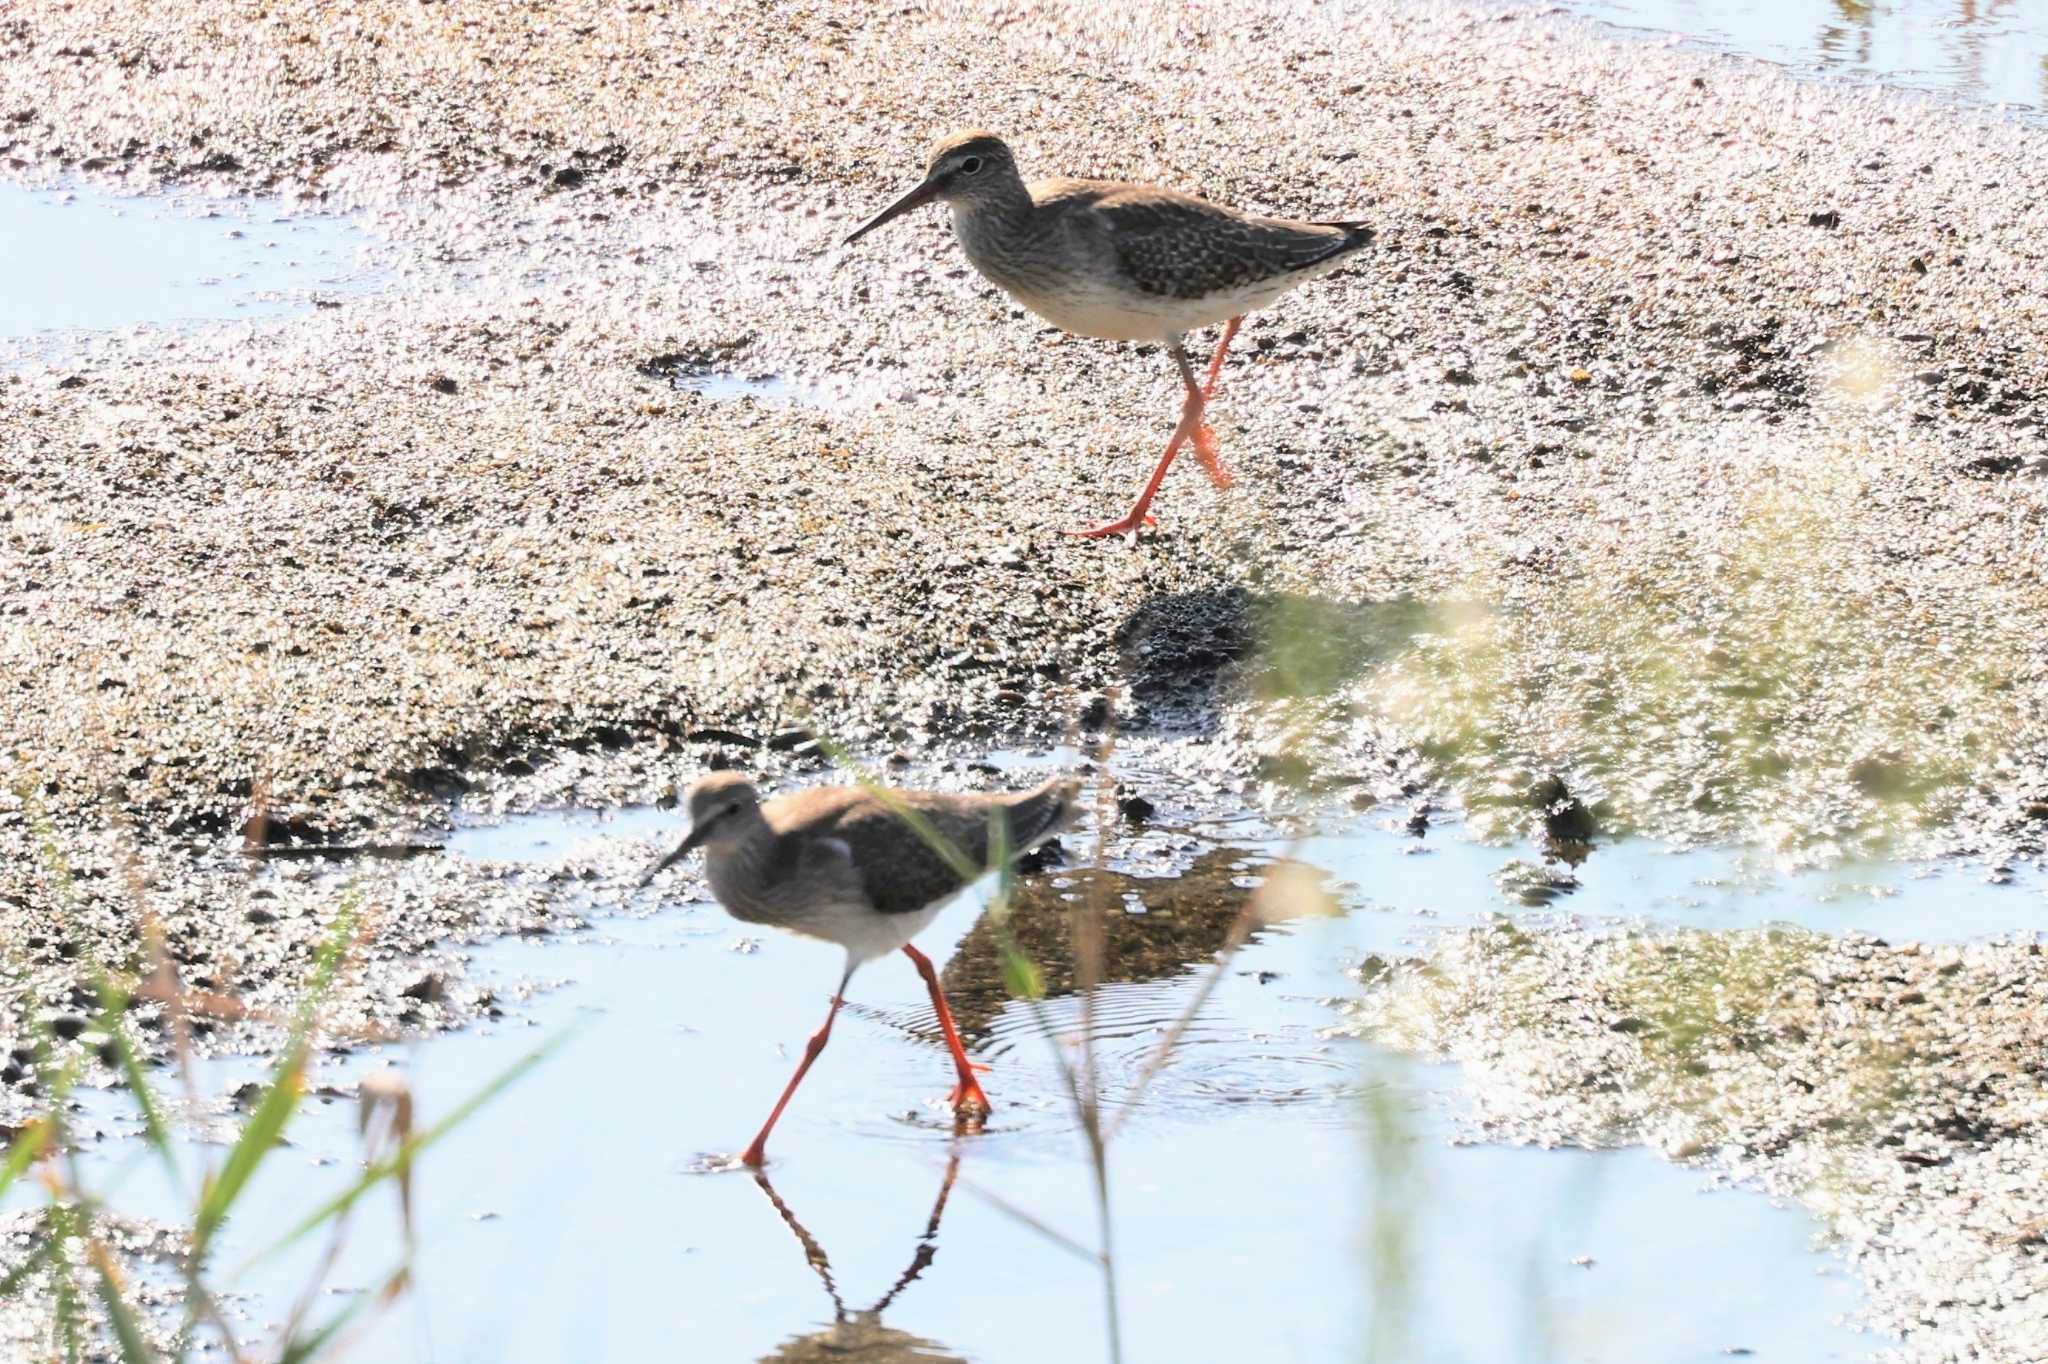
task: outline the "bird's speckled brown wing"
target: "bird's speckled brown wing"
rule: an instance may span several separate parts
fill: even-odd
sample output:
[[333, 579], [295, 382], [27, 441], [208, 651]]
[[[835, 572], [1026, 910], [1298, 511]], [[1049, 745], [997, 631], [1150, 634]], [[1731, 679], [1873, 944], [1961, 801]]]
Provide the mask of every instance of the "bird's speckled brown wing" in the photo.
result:
[[1331, 263], [1370, 241], [1371, 229], [1356, 223], [1323, 224], [1247, 216], [1190, 195], [1160, 189], [1070, 181], [1056, 192], [1064, 196], [1086, 197], [1129, 282], [1142, 292], [1172, 299], [1198, 299], [1247, 289]]
[[[775, 861], [799, 867], [806, 860], [805, 843], [832, 839], [844, 845], [871, 904], [882, 913], [914, 913], [959, 890], [964, 883], [951, 864], [916, 833], [883, 800], [860, 788], [832, 787], [797, 791], [765, 804], [763, 814], [781, 836]], [[1071, 814], [1072, 787], [1050, 782], [1036, 791], [1019, 795], [988, 796], [908, 791], [893, 792], [978, 867], [987, 865], [990, 814], [994, 809], [1007, 808], [1012, 851], [1020, 851], [1054, 832]]]

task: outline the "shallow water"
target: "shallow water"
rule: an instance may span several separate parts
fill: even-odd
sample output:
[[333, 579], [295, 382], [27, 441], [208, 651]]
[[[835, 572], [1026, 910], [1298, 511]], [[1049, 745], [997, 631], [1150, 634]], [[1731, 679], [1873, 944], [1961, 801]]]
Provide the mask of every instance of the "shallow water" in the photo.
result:
[[[426, 1159], [416, 1194], [424, 1241], [414, 1304], [384, 1324], [371, 1347], [377, 1358], [614, 1359], [669, 1353], [684, 1339], [691, 1359], [811, 1358], [835, 1348], [869, 1359], [1094, 1360], [1104, 1351], [1095, 1270], [978, 1195], [984, 1188], [1078, 1241], [1093, 1241], [1087, 1170], [1047, 1047], [1014, 1004], [1000, 1011], [980, 1047], [996, 1112], [987, 1133], [955, 1142], [936, 1102], [951, 1077], [908, 964], [881, 962], [859, 975], [830, 1045], [776, 1133], [767, 1188], [745, 1173], [694, 1174], [699, 1155], [736, 1149], [773, 1099], [837, 972], [838, 950], [773, 935], [752, 947], [716, 907], [691, 904], [562, 940], [500, 942], [475, 954], [480, 976], [565, 981], [494, 1026], [424, 1044], [367, 1048], [324, 1067], [327, 1082], [391, 1064], [406, 1070], [430, 1120], [544, 1038], [575, 1028], [569, 1047]], [[1126, 1343], [1131, 1358], [1371, 1358], [1454, 1360], [1711, 1361], [1736, 1348], [1797, 1361], [1863, 1358], [1873, 1342], [1836, 1323], [1859, 1299], [1855, 1283], [1812, 1244], [1812, 1221], [1751, 1193], [1722, 1191], [1644, 1151], [1558, 1152], [1457, 1145], [1445, 1098], [1455, 1076], [1320, 1036], [1368, 915], [1348, 915], [1265, 933], [1233, 965], [1179, 1057], [1114, 1146], [1112, 1171]], [[350, 1179], [353, 1111], [341, 1102], [305, 1113], [231, 1229], [222, 1262], [230, 1265]], [[1098, 1032], [1114, 1094], [1185, 1004], [1195, 978], [1186, 971], [1111, 988]], [[334, 1282], [354, 1288], [379, 1281], [401, 1254], [387, 1197], [363, 1212]], [[119, 1206], [171, 1216], [176, 1206], [127, 1142], [107, 1142], [87, 1164], [95, 1180], [127, 1168]], [[274, 1319], [311, 1262], [313, 1247], [243, 1279], [255, 1322]], [[858, 1318], [912, 1267], [948, 1177], [929, 1265], [896, 1292], [877, 1325]], [[935, 958], [974, 916], [958, 904], [931, 933]], [[1071, 999], [1051, 1003], [1057, 1028], [1074, 1024]], [[789, 1217], [823, 1254], [827, 1285]], [[854, 1320], [834, 1325], [834, 1291]]]
[[343, 218], [282, 213], [275, 204], [199, 197], [122, 197], [83, 187], [31, 188], [0, 184], [0, 262], [5, 262], [6, 286], [0, 289], [0, 338], [48, 341], [68, 333], [278, 315], [311, 307], [314, 295], [347, 286], [355, 278], [362, 235]]
[[1664, 33], [1810, 71], [1871, 79], [1965, 97], [2048, 108], [2048, 8], [2034, 0], [1565, 0], [1569, 11], [1620, 26]]
[[[1158, 843], [1201, 849], [1180, 875], [1057, 869], [1025, 881], [1017, 922], [1057, 917], [1060, 892], [1107, 885], [1137, 919], [1175, 919], [1174, 953], [1113, 941], [1092, 1029], [1108, 1107], [1119, 1114], [1153, 1049], [1206, 973], [1200, 962], [1270, 862], [1285, 853], [1327, 870], [1342, 913], [1264, 929], [1239, 956], [1114, 1144], [1111, 1175], [1129, 1357], [1614, 1360], [1865, 1359], [1881, 1343], [1845, 1327], [1861, 1289], [1818, 1242], [1811, 1218], [1636, 1149], [1587, 1153], [1471, 1145], [1458, 1139], [1458, 1071], [1399, 1059], [1356, 1040], [1327, 1036], [1353, 962], [1495, 912], [1731, 925], [1780, 920], [1940, 939], [2030, 927], [2041, 919], [2039, 890], [1895, 866], [1781, 876], [1734, 853], [1665, 851], [1643, 842], [1598, 847], [1576, 870], [1580, 888], [1533, 906], [1502, 889], [1502, 868], [1538, 855], [1346, 814], [1293, 841], [1251, 815], [1156, 833]], [[893, 958], [861, 971], [826, 1052], [776, 1132], [766, 1184], [743, 1172], [700, 1173], [749, 1138], [820, 1016], [840, 961], [837, 949], [739, 925], [709, 903], [651, 904], [567, 937], [499, 941], [472, 954], [472, 974], [507, 1001], [507, 1018], [428, 1043], [370, 1046], [324, 1062], [320, 1081], [347, 1087], [369, 1069], [402, 1068], [431, 1119], [545, 1039], [573, 1032], [567, 1048], [426, 1160], [417, 1197], [425, 1235], [414, 1303], [379, 1328], [378, 1358], [619, 1359], [692, 1342], [691, 1358], [1043, 1359], [1104, 1357], [1095, 1271], [982, 1196], [984, 1189], [1079, 1242], [1094, 1240], [1086, 1162], [1049, 1045], [1028, 1009], [1004, 998], [975, 891], [927, 934], [997, 1110], [986, 1132], [956, 1141], [940, 1100], [951, 1075], [915, 974]], [[636, 862], [676, 836], [684, 816], [652, 808], [459, 821], [446, 855], [486, 859], [521, 877], [580, 862], [601, 843]], [[230, 1265], [352, 1176], [354, 1108], [339, 1101], [306, 1113], [229, 1236]], [[388, 1206], [361, 1216], [336, 1281], [355, 1290], [379, 1280], [402, 1254]], [[117, 1205], [173, 1217], [177, 1206], [126, 1140], [95, 1149], [94, 1177], [129, 1170]], [[256, 1322], [274, 1318], [311, 1264], [311, 1246], [240, 1281]], [[1069, 1040], [1082, 1023], [1053, 966], [1047, 1018]], [[208, 1068], [219, 1091], [250, 1077], [245, 1062]], [[118, 1095], [91, 1098], [94, 1115], [125, 1111]], [[1158, 869], [1145, 837], [1129, 866]]]
[[786, 406], [825, 406], [824, 397], [815, 390], [773, 374], [750, 376], [720, 372], [678, 374], [673, 381], [678, 389], [721, 400], [750, 399], [771, 405]]

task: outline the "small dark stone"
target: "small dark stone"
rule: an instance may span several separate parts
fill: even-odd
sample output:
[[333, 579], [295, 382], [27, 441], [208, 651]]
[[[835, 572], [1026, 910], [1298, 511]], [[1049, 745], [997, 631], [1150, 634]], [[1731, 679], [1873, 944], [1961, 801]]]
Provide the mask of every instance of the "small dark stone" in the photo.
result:
[[446, 994], [446, 981], [440, 973], [428, 973], [401, 991], [403, 997], [429, 1003], [437, 1003], [442, 1001]]
[[767, 747], [772, 750], [786, 752], [794, 750], [809, 741], [811, 737], [807, 729], [793, 728], [776, 733], [767, 740]]
[[1138, 825], [1147, 821], [1156, 813], [1156, 805], [1142, 796], [1136, 794], [1119, 798], [1118, 808], [1122, 817], [1128, 822]]
[[1585, 843], [1591, 841], [1598, 829], [1592, 813], [1569, 789], [1561, 777], [1551, 774], [1536, 785], [1531, 794], [1532, 803], [1542, 812], [1546, 832], [1552, 840], [1565, 843]]
[[50, 1031], [60, 1038], [67, 1040], [76, 1039], [85, 1031], [88, 1025], [85, 1019], [72, 1015], [63, 1015], [52, 1020], [49, 1024]]
[[762, 745], [759, 740], [750, 736], [734, 731], [716, 728], [705, 728], [689, 732], [685, 737], [687, 742], [728, 745], [752, 749]]
[[257, 925], [267, 925], [277, 921], [278, 915], [272, 911], [258, 907], [247, 910], [244, 917], [247, 922]]
[[1098, 693], [1091, 695], [1084, 700], [1079, 717], [1079, 723], [1083, 729], [1100, 730], [1106, 728], [1113, 717], [1113, 704], [1107, 695]]
[[1017, 859], [1017, 870], [1023, 874], [1034, 874], [1051, 868], [1064, 866], [1068, 863], [1065, 851], [1059, 839], [1051, 839], [1028, 851]]
[[1839, 227], [1841, 220], [1840, 212], [1833, 210], [1810, 213], [1807, 219], [1808, 226], [1833, 230]]
[[458, 390], [457, 382], [452, 378], [445, 375], [438, 375], [429, 381], [429, 386], [433, 391], [444, 394], [455, 394]]

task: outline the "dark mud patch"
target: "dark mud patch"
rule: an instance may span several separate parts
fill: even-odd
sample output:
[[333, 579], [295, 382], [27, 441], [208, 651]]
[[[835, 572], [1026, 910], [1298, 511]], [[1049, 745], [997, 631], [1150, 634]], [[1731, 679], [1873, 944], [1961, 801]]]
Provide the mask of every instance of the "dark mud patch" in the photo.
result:
[[1161, 596], [1148, 601], [1121, 623], [1116, 635], [1131, 693], [1149, 722], [1169, 728], [1214, 729], [1218, 712], [1232, 704], [1323, 696], [1352, 684], [1365, 669], [1394, 657], [1432, 627], [1444, 609], [1420, 601], [1354, 602], [1296, 594], [1259, 594], [1238, 587]]
[[[1019, 882], [1008, 924], [1015, 945], [1038, 967], [1044, 989], [1051, 995], [1072, 994], [1078, 981], [1075, 940], [1076, 915], [1100, 915], [1103, 928], [1093, 965], [1104, 983], [1129, 983], [1170, 979], [1215, 956], [1238, 925], [1268, 858], [1249, 849], [1206, 848], [1174, 874], [1150, 876], [1096, 868], [1049, 871]], [[963, 1032], [977, 1034], [1011, 1002], [1011, 992], [1005, 981], [1001, 930], [986, 915], [963, 937], [943, 977]]]

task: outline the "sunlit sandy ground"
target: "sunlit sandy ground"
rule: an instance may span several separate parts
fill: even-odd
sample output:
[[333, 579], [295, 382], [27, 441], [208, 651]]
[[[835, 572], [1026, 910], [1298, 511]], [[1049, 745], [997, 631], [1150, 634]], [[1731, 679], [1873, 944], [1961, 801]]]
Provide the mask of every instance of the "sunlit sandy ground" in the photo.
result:
[[[0, 22], [0, 165], [22, 176], [189, 182], [363, 214], [389, 284], [280, 323], [106, 346], [0, 376], [0, 613], [11, 794], [0, 796], [0, 935], [51, 944], [19, 969], [60, 982], [52, 874], [29, 817], [47, 815], [98, 942], [132, 939], [131, 866], [202, 975], [264, 998], [312, 928], [249, 933], [231, 843], [257, 793], [310, 837], [372, 842], [437, 815], [436, 798], [566, 748], [623, 749], [606, 770], [615, 791], [651, 793], [704, 756], [692, 731], [815, 722], [864, 752], [1069, 727], [1105, 689], [1123, 723], [1192, 722], [1224, 737], [1203, 759], [1228, 776], [1266, 774], [1283, 751], [1312, 772], [1437, 783], [1487, 831], [1535, 828], [1531, 790], [1556, 773], [1612, 833], [1754, 841], [1795, 865], [1884, 850], [1969, 853], [1995, 869], [2037, 858], [2048, 817], [2048, 438], [2041, 296], [2048, 178], [2039, 130], [1924, 99], [1822, 88], [1683, 51], [1611, 46], [1530, 16], [1290, 4], [1158, 10], [1077, 6], [557, 8], [491, 16], [458, 7], [193, 4], [19, 6]], [[841, 252], [837, 238], [916, 175], [933, 136], [978, 123], [1009, 134], [1029, 169], [1151, 178], [1273, 212], [1374, 220], [1380, 247], [1251, 323], [1217, 409], [1235, 492], [1177, 473], [1160, 505], [1163, 535], [1135, 552], [1055, 536], [1121, 505], [1166, 429], [1174, 396], [1164, 357], [1047, 334], [969, 272], [936, 215]], [[391, 890], [380, 941], [397, 951], [547, 913], [544, 898], [487, 901], [457, 877]], [[2034, 1009], [2027, 947], [1984, 948], [1985, 1004], [1926, 1016], [1924, 1043]], [[760, 404], [677, 390], [673, 372], [787, 376], [827, 401]], [[2004, 1181], [2048, 1168], [2032, 1121], [2006, 1136]], [[373, 969], [349, 1006], [387, 1022], [404, 1006]], [[2033, 1291], [2039, 1250], [1997, 1250], [1980, 1245]], [[1931, 1304], [1928, 1359], [1970, 1308]], [[2027, 1358], [2026, 1337], [1992, 1335], [1988, 1358]], [[2017, 1021], [2003, 1074], [2026, 1075]]]

